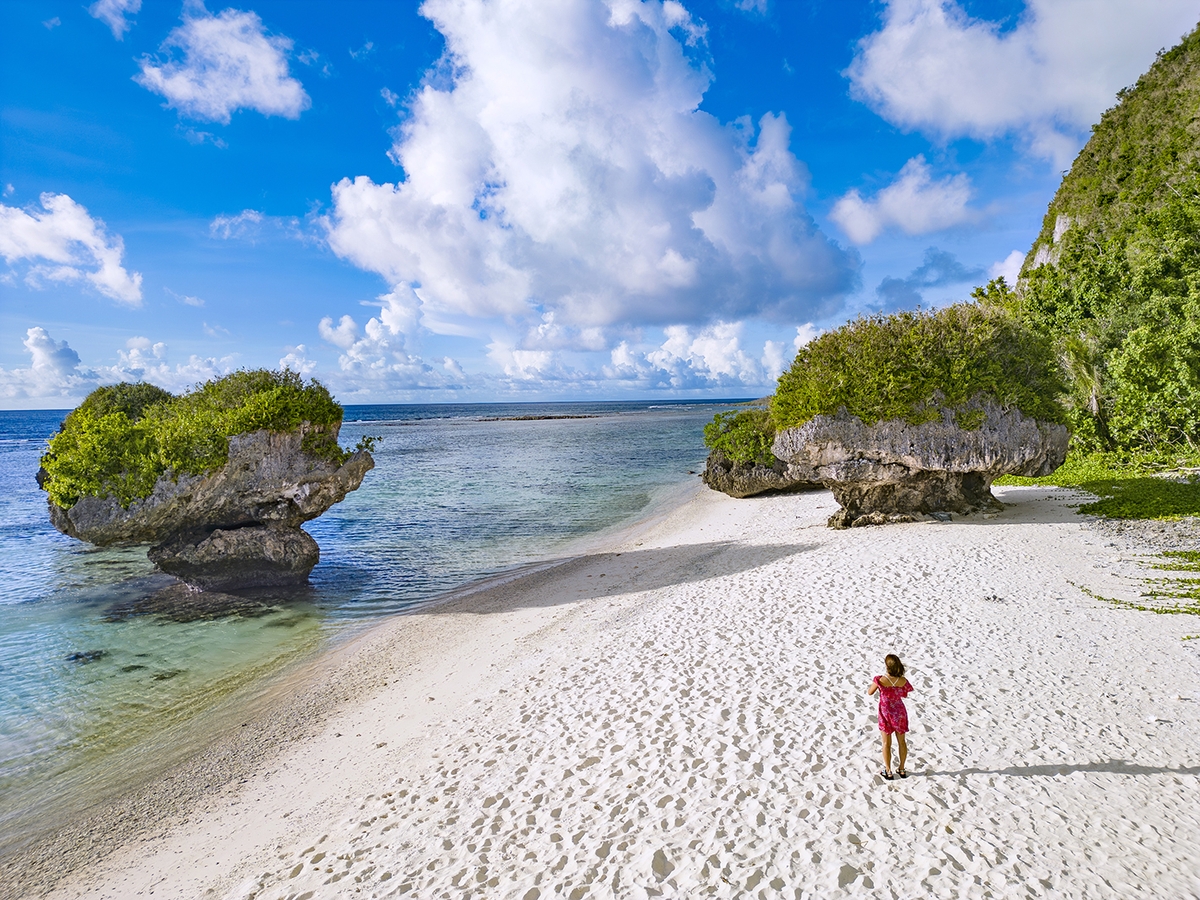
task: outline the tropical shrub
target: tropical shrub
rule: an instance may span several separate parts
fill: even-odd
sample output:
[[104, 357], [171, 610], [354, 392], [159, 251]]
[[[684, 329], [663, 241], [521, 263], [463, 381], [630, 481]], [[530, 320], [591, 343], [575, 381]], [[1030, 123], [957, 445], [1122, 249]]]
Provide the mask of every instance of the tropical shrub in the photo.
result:
[[84, 496], [113, 496], [125, 506], [150, 494], [160, 475], [199, 474], [220, 468], [228, 459], [228, 437], [257, 430], [290, 431], [304, 423], [316, 427], [305, 434], [303, 449], [340, 463], [345, 456], [329, 428], [341, 423], [342, 409], [324, 386], [290, 371], [244, 370], [206, 383], [178, 397], [148, 384], [122, 384], [98, 388], [66, 417], [41, 460], [44, 475], [41, 484], [56, 505], [68, 509]]
[[723, 453], [729, 460], [742, 465], [756, 465], [773, 466], [776, 460], [771, 450], [775, 434], [768, 410], [762, 407], [734, 412], [719, 413], [704, 428], [704, 443], [707, 448]]
[[770, 412], [776, 429], [798, 426], [818, 415], [832, 415], [843, 409], [870, 424], [899, 417], [915, 425], [938, 418], [940, 405], [957, 410], [959, 425], [974, 429], [982, 423], [982, 414], [970, 402], [984, 395], [1042, 421], [1063, 422], [1066, 414], [1059, 399], [1064, 387], [1049, 341], [1021, 323], [997, 305], [966, 303], [931, 312], [903, 312], [859, 318], [838, 329], [820, 335], [800, 350], [791, 368], [781, 375]]

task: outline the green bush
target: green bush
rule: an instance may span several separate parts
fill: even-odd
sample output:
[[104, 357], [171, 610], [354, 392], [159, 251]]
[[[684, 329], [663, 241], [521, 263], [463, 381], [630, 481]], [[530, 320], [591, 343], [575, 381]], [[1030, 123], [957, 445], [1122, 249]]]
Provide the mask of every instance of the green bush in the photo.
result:
[[65, 419], [42, 458], [43, 486], [53, 503], [67, 510], [83, 496], [112, 496], [126, 506], [149, 495], [160, 475], [199, 474], [219, 468], [228, 460], [228, 437], [259, 430], [290, 431], [305, 423], [318, 427], [304, 436], [303, 449], [339, 463], [345, 456], [329, 429], [341, 423], [342, 408], [318, 381], [307, 382], [293, 371], [244, 370], [206, 383], [178, 397], [148, 384], [122, 384], [99, 388]]
[[1066, 413], [1059, 399], [1065, 387], [1048, 341], [997, 306], [971, 303], [947, 307], [935, 312], [903, 312], [859, 318], [836, 330], [824, 333], [800, 350], [791, 368], [781, 376], [770, 412], [776, 429], [798, 426], [818, 415], [834, 415], [842, 408], [870, 424], [895, 417], [916, 424], [936, 419], [938, 404], [959, 410], [958, 423], [967, 428], [980, 427], [982, 415], [967, 405], [982, 394], [1042, 421], [1064, 422]]
[[75, 412], [87, 412], [99, 418], [118, 411], [122, 412], [131, 420], [138, 420], [148, 407], [171, 400], [173, 395], [159, 387], [146, 383], [120, 383], [115, 385], [97, 388], [85, 399]]
[[704, 444], [711, 450], [718, 450], [737, 464], [773, 466], [776, 460], [771, 450], [775, 434], [768, 409], [750, 409], [736, 412], [719, 413], [704, 428]]

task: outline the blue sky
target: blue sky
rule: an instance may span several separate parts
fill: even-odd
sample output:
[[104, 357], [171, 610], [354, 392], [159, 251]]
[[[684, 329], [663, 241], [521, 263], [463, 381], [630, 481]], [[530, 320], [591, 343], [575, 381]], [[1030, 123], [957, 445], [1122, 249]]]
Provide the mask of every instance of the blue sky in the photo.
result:
[[0, 408], [70, 407], [99, 383], [143, 379], [177, 391], [236, 368], [286, 365], [326, 382], [345, 403], [765, 395], [804, 339], [862, 313], [965, 300], [973, 286], [1018, 268], [1060, 178], [1105, 107], [1200, 19], [1200, 2], [1109, 0], [824, 2], [820, 0], [465, 0], [242, 3], [236, 6], [150, 0], [0, 3]]

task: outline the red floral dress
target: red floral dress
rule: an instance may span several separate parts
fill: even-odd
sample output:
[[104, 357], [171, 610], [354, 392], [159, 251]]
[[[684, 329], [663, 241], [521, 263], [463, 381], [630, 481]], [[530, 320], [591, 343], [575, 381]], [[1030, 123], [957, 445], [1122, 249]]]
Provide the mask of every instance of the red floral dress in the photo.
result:
[[882, 676], [877, 676], [872, 680], [879, 692], [878, 726], [881, 732], [888, 733], [905, 733], [909, 730], [907, 711], [902, 698], [906, 696], [912, 691], [912, 683], [907, 681], [903, 686], [891, 687], [883, 684], [880, 680]]

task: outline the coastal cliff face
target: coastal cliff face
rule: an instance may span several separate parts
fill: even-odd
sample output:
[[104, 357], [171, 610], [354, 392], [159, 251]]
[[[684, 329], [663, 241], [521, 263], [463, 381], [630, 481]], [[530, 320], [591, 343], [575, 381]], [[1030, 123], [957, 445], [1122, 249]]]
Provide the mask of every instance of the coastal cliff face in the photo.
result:
[[703, 475], [703, 482], [713, 489], [739, 499], [758, 495], [793, 492], [820, 487], [820, 480], [811, 468], [802, 464], [789, 464], [777, 458], [771, 467], [758, 463], [742, 463], [732, 460], [722, 451], [717, 449], [710, 452]]
[[1069, 433], [1064, 425], [1036, 421], [1015, 409], [1006, 409], [988, 398], [971, 403], [969, 411], [983, 419], [977, 428], [967, 429], [956, 423], [964, 412], [939, 408], [940, 419], [915, 425], [898, 418], [867, 425], [858, 417], [845, 414], [816, 416], [805, 424], [778, 432], [772, 449], [776, 456], [798, 466], [811, 467], [842, 507], [828, 522], [833, 528], [914, 520], [916, 515], [944, 512], [964, 513], [999, 505], [991, 493], [991, 483], [1003, 473], [1037, 477], [1052, 473], [1065, 459]]
[[[286, 432], [262, 430], [229, 437], [229, 459], [223, 467], [204, 475], [161, 476], [150, 495], [123, 508], [115, 498], [85, 496], [67, 510], [49, 502], [50, 520], [60, 532], [102, 547], [152, 543], [149, 556], [161, 569], [203, 589], [228, 589], [304, 582], [319, 559], [318, 545], [299, 526], [317, 517], [360, 486], [366, 473], [375, 466], [371, 453], [361, 449], [340, 464], [305, 451], [304, 438], [311, 429], [302, 428]], [[322, 431], [330, 431], [336, 441], [338, 426], [326, 426]]]

